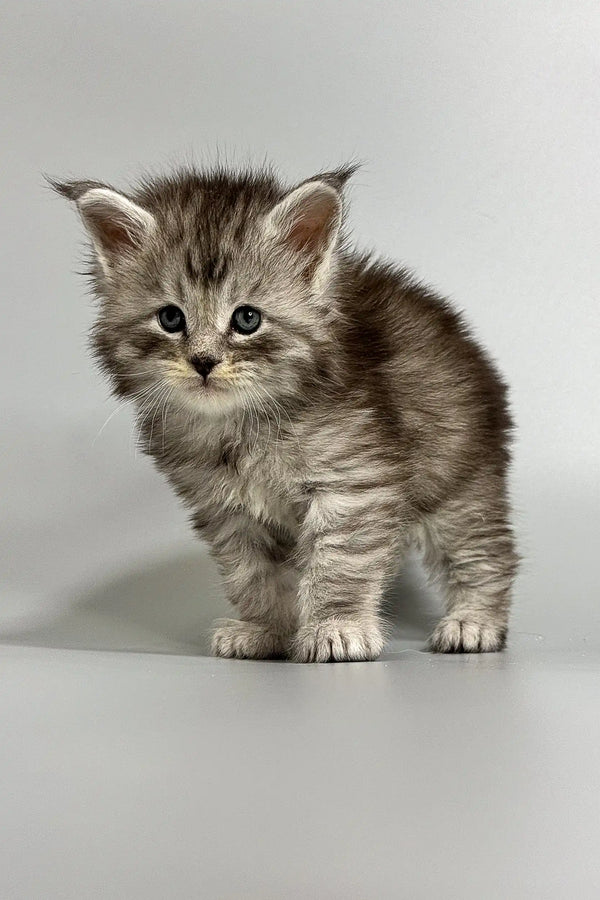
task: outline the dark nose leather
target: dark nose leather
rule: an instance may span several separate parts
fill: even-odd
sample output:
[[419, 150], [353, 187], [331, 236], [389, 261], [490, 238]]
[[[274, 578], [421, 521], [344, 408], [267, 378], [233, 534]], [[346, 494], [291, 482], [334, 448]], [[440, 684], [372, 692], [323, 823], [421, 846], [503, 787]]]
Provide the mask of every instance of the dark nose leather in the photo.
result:
[[218, 362], [217, 359], [207, 356], [196, 356], [191, 359], [191, 363], [204, 380], [205, 382], [209, 374]]

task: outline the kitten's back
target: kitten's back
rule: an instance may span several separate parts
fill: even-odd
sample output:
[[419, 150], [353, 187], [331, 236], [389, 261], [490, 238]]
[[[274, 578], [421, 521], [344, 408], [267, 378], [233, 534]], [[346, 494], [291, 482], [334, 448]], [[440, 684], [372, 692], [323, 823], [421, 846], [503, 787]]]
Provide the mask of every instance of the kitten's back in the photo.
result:
[[453, 486], [484, 466], [504, 474], [508, 461], [508, 446], [512, 424], [507, 403], [507, 389], [494, 364], [471, 334], [462, 317], [448, 302], [420, 283], [405, 269], [364, 256], [348, 256], [339, 269], [343, 314], [337, 324], [337, 336], [343, 356], [348, 389], [355, 392], [376, 409], [383, 433], [391, 440], [396, 439], [406, 450], [406, 456], [415, 484], [416, 493], [427, 503], [452, 490]]

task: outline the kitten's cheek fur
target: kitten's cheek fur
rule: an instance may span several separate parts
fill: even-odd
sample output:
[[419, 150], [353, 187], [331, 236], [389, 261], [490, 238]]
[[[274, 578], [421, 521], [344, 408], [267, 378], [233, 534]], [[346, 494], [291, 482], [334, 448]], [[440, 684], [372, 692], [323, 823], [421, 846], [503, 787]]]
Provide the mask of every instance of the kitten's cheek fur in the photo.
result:
[[384, 644], [384, 638], [378, 625], [374, 623], [363, 623], [339, 618], [305, 625], [300, 628], [293, 642], [290, 655], [293, 661], [300, 663], [311, 662], [364, 661], [376, 659], [382, 651]]

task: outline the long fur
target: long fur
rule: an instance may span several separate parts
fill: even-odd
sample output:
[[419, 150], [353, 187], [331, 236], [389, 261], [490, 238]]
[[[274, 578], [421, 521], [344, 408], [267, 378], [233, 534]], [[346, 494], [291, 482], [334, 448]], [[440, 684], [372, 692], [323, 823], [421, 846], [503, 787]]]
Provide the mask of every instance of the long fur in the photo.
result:
[[[249, 658], [289, 655], [297, 661], [375, 659], [385, 643], [380, 606], [384, 588], [411, 542], [420, 545], [427, 565], [445, 584], [447, 612], [432, 635], [431, 648], [442, 652], [498, 650], [504, 646], [516, 560], [506, 488], [511, 426], [504, 384], [494, 365], [449, 304], [398, 266], [352, 251], [335, 215], [319, 205], [323, 199], [342, 210], [344, 185], [353, 168], [349, 167], [308, 179], [322, 190], [314, 205], [324, 221], [305, 225], [313, 244], [292, 247], [284, 232], [273, 234], [274, 209], [287, 213], [291, 191], [270, 171], [179, 171], [166, 178], [149, 180], [127, 194], [127, 200], [151, 216], [133, 216], [131, 232], [107, 231], [110, 241], [101, 247], [103, 221], [89, 222], [90, 192], [109, 187], [96, 182], [54, 183], [58, 191], [77, 203], [93, 241], [92, 280], [100, 305], [92, 340], [95, 355], [117, 394], [131, 399], [137, 407], [141, 443], [191, 511], [195, 528], [210, 546], [240, 619], [221, 622], [214, 633], [214, 653]], [[255, 334], [245, 337], [230, 330], [232, 310], [245, 303], [262, 311], [263, 323]], [[170, 336], [156, 322], [157, 309], [173, 303], [185, 312], [187, 333]], [[198, 354], [219, 360], [205, 385], [189, 360]], [[147, 217], [156, 227], [138, 232]]]

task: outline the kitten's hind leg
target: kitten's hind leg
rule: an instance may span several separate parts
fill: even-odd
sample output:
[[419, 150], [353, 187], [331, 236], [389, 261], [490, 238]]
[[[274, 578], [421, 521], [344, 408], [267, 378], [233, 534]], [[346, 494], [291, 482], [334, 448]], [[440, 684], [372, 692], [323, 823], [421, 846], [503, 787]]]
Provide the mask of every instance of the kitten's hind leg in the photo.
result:
[[221, 619], [216, 622], [212, 640], [212, 653], [217, 656], [253, 659], [276, 658], [284, 656], [297, 625], [295, 600], [297, 584], [296, 573], [289, 560], [291, 545], [284, 537], [242, 513], [211, 518], [210, 524], [198, 523], [198, 529], [206, 539], [223, 575], [227, 598], [239, 611], [240, 619]]
[[438, 570], [446, 589], [446, 614], [435, 628], [430, 640], [430, 649], [444, 653], [463, 652], [484, 652], [501, 650], [505, 645], [512, 587], [518, 563], [509, 517], [509, 507], [504, 479], [495, 473], [486, 472], [470, 483], [460, 496], [447, 503], [425, 522], [429, 545], [424, 561]]

